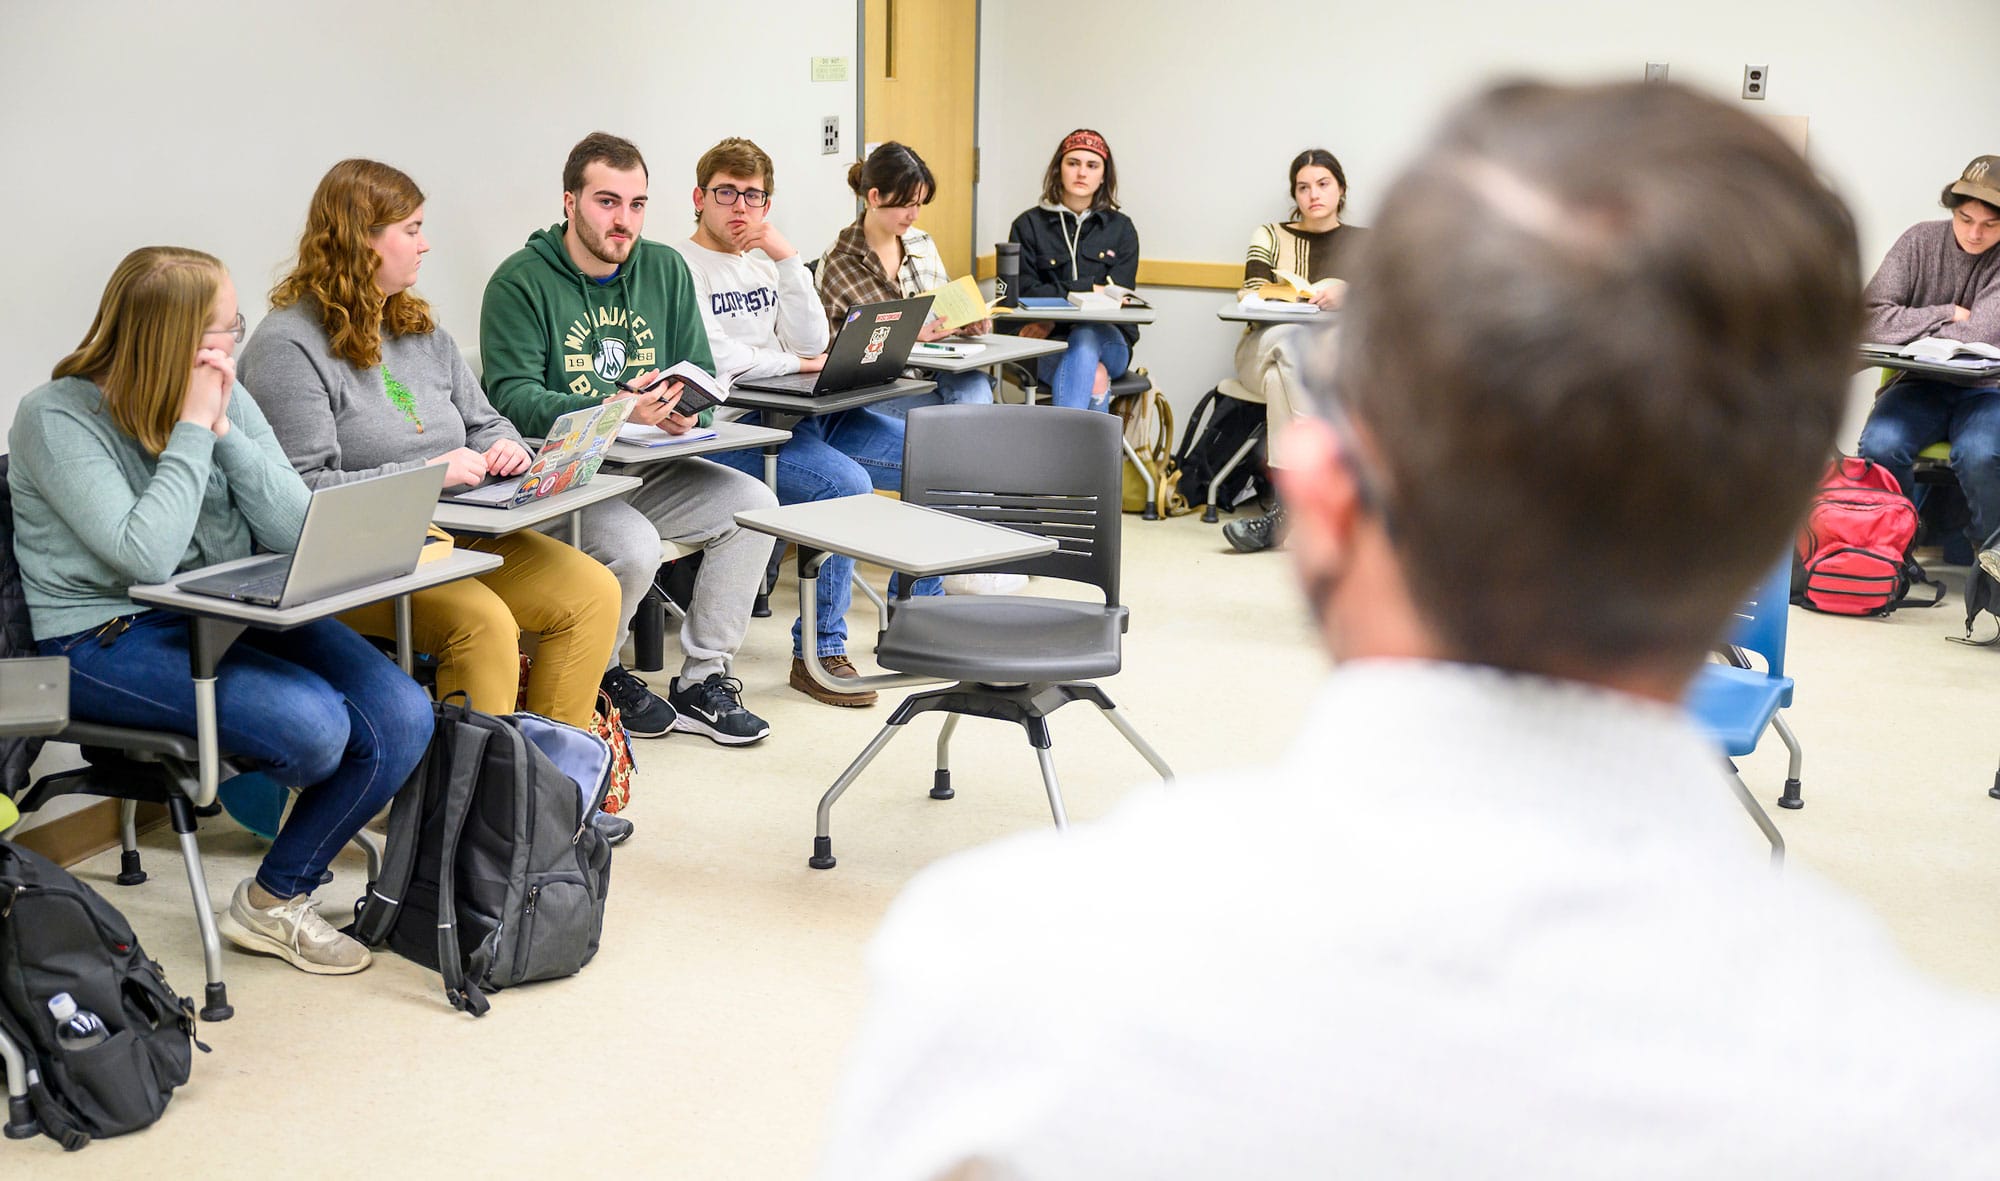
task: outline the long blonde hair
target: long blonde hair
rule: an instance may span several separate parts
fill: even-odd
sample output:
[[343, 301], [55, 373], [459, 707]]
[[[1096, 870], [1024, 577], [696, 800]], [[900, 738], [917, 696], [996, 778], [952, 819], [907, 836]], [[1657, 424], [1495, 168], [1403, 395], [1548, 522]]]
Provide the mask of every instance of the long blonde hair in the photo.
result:
[[330, 168], [314, 192], [293, 270], [269, 293], [273, 310], [311, 299], [334, 354], [361, 369], [380, 364], [382, 333], [398, 336], [431, 333], [436, 326], [427, 303], [408, 289], [386, 299], [374, 280], [381, 261], [370, 240], [375, 232], [411, 216], [424, 204], [425, 196], [409, 176], [389, 165], [366, 159], [347, 159]]
[[80, 346], [54, 366], [52, 378], [82, 376], [101, 386], [112, 421], [155, 457], [163, 451], [186, 398], [196, 355], [227, 271], [216, 257], [200, 251], [168, 245], [136, 249], [122, 260], [106, 284], [95, 317]]

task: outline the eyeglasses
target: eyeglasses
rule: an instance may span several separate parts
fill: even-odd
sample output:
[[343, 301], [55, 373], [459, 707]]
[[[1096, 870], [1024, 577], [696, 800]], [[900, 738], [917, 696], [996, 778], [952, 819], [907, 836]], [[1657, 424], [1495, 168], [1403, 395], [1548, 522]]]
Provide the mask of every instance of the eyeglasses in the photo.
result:
[[742, 203], [751, 208], [761, 208], [767, 206], [769, 199], [769, 192], [757, 189], [739, 190], [730, 186], [716, 186], [705, 190], [713, 196], [719, 204], [726, 206], [735, 205], [740, 198]]
[[1306, 399], [1310, 410], [1331, 428], [1339, 447], [1340, 461], [1346, 468], [1355, 486], [1356, 497], [1362, 508], [1376, 516], [1386, 534], [1394, 533], [1383, 490], [1384, 484], [1360, 449], [1357, 430], [1340, 396], [1337, 382], [1332, 374], [1327, 374], [1316, 384], [1315, 395]]
[[229, 324], [221, 328], [206, 329], [202, 335], [228, 334], [232, 336], [235, 342], [239, 344], [243, 342], [246, 330], [246, 321], [240, 310]]

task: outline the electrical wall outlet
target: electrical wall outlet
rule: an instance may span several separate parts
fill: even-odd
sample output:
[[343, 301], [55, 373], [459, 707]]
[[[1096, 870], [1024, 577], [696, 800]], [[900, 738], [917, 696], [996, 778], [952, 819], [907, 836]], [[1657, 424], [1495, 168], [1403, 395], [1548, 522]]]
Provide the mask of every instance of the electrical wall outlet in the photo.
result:
[[1743, 75], [1742, 98], [1746, 100], [1765, 100], [1768, 88], [1768, 65], [1745, 65]]
[[840, 150], [839, 115], [824, 116], [821, 122], [822, 155], [837, 155]]
[[1644, 79], [1647, 83], [1664, 83], [1668, 81], [1669, 68], [1668, 63], [1660, 62], [1649, 62], [1645, 64]]

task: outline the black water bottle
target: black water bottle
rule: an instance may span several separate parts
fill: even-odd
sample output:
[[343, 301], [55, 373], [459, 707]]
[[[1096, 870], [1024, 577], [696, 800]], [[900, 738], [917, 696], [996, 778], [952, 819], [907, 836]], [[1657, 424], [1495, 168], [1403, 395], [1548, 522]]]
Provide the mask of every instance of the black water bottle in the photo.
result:
[[1017, 292], [1020, 269], [1020, 243], [1010, 242], [996, 243], [996, 268], [995, 301], [1004, 307], [1019, 307]]

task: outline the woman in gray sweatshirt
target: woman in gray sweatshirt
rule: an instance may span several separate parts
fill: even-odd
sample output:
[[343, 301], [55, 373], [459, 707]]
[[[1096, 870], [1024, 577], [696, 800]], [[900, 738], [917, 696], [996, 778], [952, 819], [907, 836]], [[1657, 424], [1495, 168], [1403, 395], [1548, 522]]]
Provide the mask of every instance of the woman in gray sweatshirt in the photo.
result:
[[[347, 159], [326, 173], [312, 199], [296, 265], [271, 293], [272, 309], [243, 351], [241, 375], [293, 465], [310, 486], [321, 487], [428, 464], [447, 466], [447, 486], [478, 484], [489, 474], [510, 475], [524, 471], [531, 459], [514, 427], [492, 407], [450, 337], [412, 289], [427, 244], [422, 233], [424, 196], [407, 174], [373, 161]], [[474, 708], [494, 714], [513, 712], [520, 682], [519, 632], [536, 631], [541, 640], [526, 683], [527, 709], [569, 724], [590, 726], [602, 675], [618, 643], [619, 587], [604, 565], [547, 534], [524, 529], [502, 538], [460, 538], [458, 544], [503, 556], [505, 565], [485, 575], [418, 592], [413, 597], [413, 638], [418, 649], [438, 657], [438, 695], [464, 690]], [[368, 634], [393, 635], [391, 607], [383, 603], [342, 617]]]
[[[8, 435], [16, 549], [33, 632], [42, 652], [71, 662], [71, 716], [101, 723], [191, 735], [196, 726], [188, 617], [134, 605], [128, 588], [264, 549], [289, 553], [296, 545], [309, 497], [254, 403], [234, 381], [234, 353], [244, 328], [232, 282], [215, 257], [177, 247], [149, 247], [131, 253], [114, 272], [84, 343], [55, 367], [52, 380], [23, 399]], [[215, 696], [221, 749], [255, 761], [276, 780], [303, 789], [254, 876], [241, 881], [219, 926], [230, 941], [315, 974], [348, 974], [369, 966], [370, 953], [319, 917], [311, 894], [334, 855], [399, 790], [429, 744], [433, 713], [422, 690], [370, 644], [338, 621], [324, 619], [286, 632], [246, 631], [219, 665]]]

